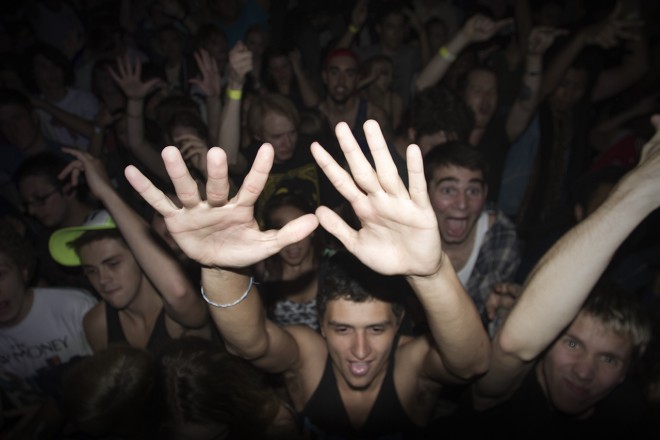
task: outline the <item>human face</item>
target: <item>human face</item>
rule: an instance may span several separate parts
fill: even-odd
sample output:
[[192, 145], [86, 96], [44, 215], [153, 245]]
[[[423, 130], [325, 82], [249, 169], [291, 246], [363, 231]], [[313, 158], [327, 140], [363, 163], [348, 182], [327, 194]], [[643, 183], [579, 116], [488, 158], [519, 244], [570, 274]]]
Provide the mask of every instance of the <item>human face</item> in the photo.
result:
[[64, 88], [64, 73], [61, 68], [42, 55], [36, 55], [33, 60], [33, 65], [35, 80], [39, 88], [42, 92], [51, 91], [57, 91]]
[[465, 99], [467, 104], [474, 113], [475, 117], [475, 128], [485, 128], [490, 121], [496, 109], [498, 97], [497, 80], [495, 76], [492, 72], [480, 70], [470, 72], [465, 91]]
[[30, 112], [21, 106], [10, 104], [0, 106], [0, 129], [10, 145], [17, 147], [23, 150], [27, 150], [35, 144], [39, 129], [35, 115]]
[[397, 13], [387, 15], [377, 27], [377, 31], [379, 35], [381, 43], [383, 46], [391, 50], [398, 50], [401, 45], [402, 45], [405, 33], [406, 22], [404, 16]]
[[25, 286], [27, 279], [27, 270], [20, 270], [13, 261], [6, 255], [0, 252], [0, 328], [5, 328], [14, 326], [21, 322], [29, 313], [32, 303], [32, 296], [28, 294]]
[[595, 404], [606, 396], [620, 383], [624, 380], [633, 350], [631, 339], [616, 333], [608, 328], [597, 318], [585, 312], [581, 312], [568, 329], [559, 337], [542, 359], [537, 368], [537, 376], [545, 394], [556, 409], [564, 413], [579, 417], [586, 417], [590, 415]]
[[344, 299], [336, 299], [328, 302], [321, 324], [321, 332], [326, 340], [336, 377], [341, 378], [344, 384], [355, 390], [365, 390], [373, 386], [379, 386], [385, 374], [395, 336], [399, 326], [399, 322], [393, 312], [391, 304], [375, 299], [366, 302], [358, 303]]
[[292, 121], [287, 116], [274, 112], [268, 111], [262, 120], [262, 129], [263, 135], [261, 141], [272, 144], [274, 151], [274, 163], [280, 163], [285, 162], [293, 157], [297, 141], [297, 130]]
[[101, 298], [114, 308], [123, 309], [130, 305], [137, 296], [144, 280], [142, 271], [128, 248], [117, 239], [107, 238], [92, 242], [81, 247], [80, 256], [84, 273]]
[[55, 228], [61, 226], [65, 220], [69, 206], [68, 199], [44, 177], [35, 175], [24, 177], [17, 185], [27, 213], [38, 220], [41, 224], [48, 228]]
[[[290, 266], [299, 266], [306, 261], [313, 257], [312, 235], [308, 235], [307, 237], [297, 242], [284, 247], [278, 254], [279, 258], [286, 264]], [[269, 223], [276, 229], [280, 229], [289, 222], [304, 215], [306, 213], [295, 207], [288, 205], [284, 205], [273, 210], [269, 215]]]
[[291, 65], [287, 57], [283, 56], [275, 56], [269, 60], [268, 69], [269, 73], [272, 77], [276, 84], [288, 84], [292, 82], [293, 76]]
[[322, 76], [329, 97], [336, 103], [345, 103], [354, 93], [357, 87], [358, 69], [357, 63], [353, 57], [346, 55], [335, 56], [329, 60], [323, 71]]
[[430, 199], [437, 218], [443, 244], [463, 244], [473, 236], [476, 223], [484, 207], [487, 191], [482, 172], [454, 166], [443, 166], [435, 170], [429, 186]]
[[550, 104], [554, 110], [562, 111], [566, 111], [572, 108], [585, 94], [588, 80], [588, 74], [586, 70], [578, 70], [571, 68], [565, 74], [559, 85], [550, 98]]

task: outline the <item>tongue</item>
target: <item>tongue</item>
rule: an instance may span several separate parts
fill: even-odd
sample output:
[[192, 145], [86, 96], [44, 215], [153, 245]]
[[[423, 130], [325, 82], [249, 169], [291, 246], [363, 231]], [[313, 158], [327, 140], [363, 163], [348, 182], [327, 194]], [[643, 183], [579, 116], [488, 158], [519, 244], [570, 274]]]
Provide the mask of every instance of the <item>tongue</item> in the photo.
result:
[[447, 231], [449, 235], [454, 236], [460, 236], [464, 234], [466, 225], [466, 220], [456, 220], [448, 219], [447, 222]]
[[357, 363], [353, 362], [348, 365], [352, 374], [357, 376], [361, 376], [365, 375], [368, 371], [368, 364], [363, 362]]

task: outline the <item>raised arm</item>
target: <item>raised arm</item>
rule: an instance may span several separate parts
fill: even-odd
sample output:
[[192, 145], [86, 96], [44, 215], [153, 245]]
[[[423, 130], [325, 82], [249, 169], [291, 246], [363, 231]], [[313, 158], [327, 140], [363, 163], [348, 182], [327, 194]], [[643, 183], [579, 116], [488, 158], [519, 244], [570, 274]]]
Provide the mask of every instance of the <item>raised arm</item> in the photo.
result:
[[305, 106], [309, 108], [314, 107], [319, 103], [321, 99], [311, 80], [309, 78], [302, 65], [302, 57], [300, 52], [297, 48], [288, 53], [288, 58], [291, 64], [293, 73], [297, 82], [298, 88]]
[[196, 183], [188, 171], [179, 151], [174, 147], [166, 147], [161, 155], [183, 208], [179, 208], [135, 168], [130, 165], [126, 170], [126, 177], [139, 194], [163, 216], [169, 231], [180, 247], [189, 257], [202, 265], [202, 283], [206, 297], [216, 304], [234, 305], [223, 307], [209, 307], [212, 317], [230, 351], [248, 360], [267, 371], [280, 372], [289, 368], [298, 358], [298, 345], [290, 334], [266, 319], [256, 286], [247, 289], [249, 279], [244, 269], [278, 252], [285, 246], [300, 240], [312, 232], [319, 224], [313, 213], [296, 219], [279, 230], [260, 231], [254, 216], [254, 205], [266, 182], [274, 156], [273, 147], [265, 143], [259, 151], [252, 167], [235, 197], [228, 199], [229, 187], [226, 154], [218, 147], [211, 148], [207, 156], [208, 176], [206, 187], [207, 200], [202, 200]]
[[[531, 366], [535, 360], [576, 316], [591, 290], [606, 268], [618, 247], [641, 221], [660, 205], [660, 115], [655, 115], [652, 119], [657, 131], [654, 137], [645, 146], [639, 164], [623, 178], [600, 207], [561, 238], [539, 262], [530, 276], [517, 303], [494, 340], [490, 371], [476, 383], [475, 394], [478, 407], [487, 407], [507, 397]], [[579, 270], [574, 269], [579, 261]]]
[[239, 41], [231, 50], [229, 54], [229, 74], [226, 99], [221, 118], [218, 137], [220, 146], [224, 149], [230, 169], [238, 174], [242, 174], [248, 169], [248, 163], [240, 152], [241, 128], [241, 120], [243, 89], [247, 74], [253, 70], [253, 60], [252, 53], [245, 44]]
[[[85, 119], [77, 115], [64, 110], [46, 100], [33, 95], [30, 99], [34, 107], [43, 110], [69, 129], [83, 135], [91, 140], [94, 134], [94, 121]], [[94, 106], [98, 112], [98, 102], [94, 99]]]
[[348, 48], [352, 45], [353, 40], [364, 24], [367, 18], [368, 12], [368, 0], [358, 0], [353, 8], [351, 12], [351, 19], [345, 31], [335, 45], [334, 48]]
[[506, 131], [510, 142], [515, 141], [522, 133], [526, 128], [535, 113], [539, 103], [539, 95], [543, 70], [543, 55], [555, 40], [557, 36], [568, 33], [565, 31], [547, 27], [537, 27], [531, 30], [527, 44], [525, 68], [519, 92], [514, 102], [507, 118], [506, 127]]
[[583, 49], [591, 45], [597, 45], [605, 49], [613, 48], [618, 45], [621, 40], [634, 40], [638, 38], [637, 34], [631, 30], [631, 26], [640, 26], [638, 22], [625, 21], [622, 17], [622, 4], [618, 1], [615, 7], [608, 17], [601, 21], [583, 28], [579, 30], [552, 60], [544, 75], [541, 87], [541, 100], [549, 95], [557, 88], [565, 73]]
[[217, 144], [221, 109], [221, 75], [218, 69], [216, 62], [206, 49], [200, 49], [193, 54], [202, 77], [200, 78], [191, 78], [189, 82], [195, 85], [203, 92], [205, 96], [207, 112], [208, 142], [212, 145]]
[[136, 63], [133, 67], [127, 53], [125, 57], [117, 57], [117, 71], [109, 67], [108, 71], [127, 97], [127, 106], [126, 110], [128, 147], [137, 158], [160, 178], [164, 179], [168, 178], [160, 157], [154, 147], [147, 142], [144, 135], [144, 99], [153, 90], [164, 85], [162, 79], [154, 78], [146, 82], [141, 81], [141, 64], [140, 57], [136, 58]]
[[416, 340], [418, 349], [406, 354], [417, 374], [436, 379], [452, 376], [465, 379], [485, 371], [489, 354], [489, 342], [476, 309], [457, 277], [447, 257], [442, 251], [437, 221], [429, 200], [424, 176], [421, 152], [417, 146], [410, 146], [407, 153], [407, 161], [410, 185], [408, 190], [400, 178], [378, 124], [371, 119], [364, 124], [364, 129], [377, 170], [372, 169], [347, 125], [343, 122], [337, 125], [336, 132], [342, 150], [350, 168], [350, 174], [343, 168], [317, 143], [312, 144], [312, 152], [317, 162], [332, 183], [351, 205], [362, 226], [360, 230], [354, 230], [332, 210], [324, 206], [317, 208], [317, 215], [322, 226], [341, 241], [346, 248], [373, 270], [388, 275], [400, 274], [405, 276], [424, 307], [433, 338], [432, 343], [423, 337]]
[[88, 154], [72, 149], [62, 149], [77, 159], [67, 166], [59, 177], [64, 178], [71, 174], [72, 184], [77, 184], [78, 173], [84, 173], [90, 191], [101, 201], [110, 214], [139, 265], [162, 297], [166, 312], [184, 327], [199, 328], [208, 322], [206, 308], [197, 291], [187, 277], [183, 269], [175, 258], [165, 251], [154, 239], [148, 223], [133, 210], [113, 188], [100, 160]]
[[419, 74], [416, 80], [416, 87], [417, 91], [421, 91], [440, 82], [457, 56], [468, 46], [475, 42], [487, 41], [503, 28], [512, 24], [512, 19], [506, 19], [495, 21], [483, 15], [477, 14], [466, 21], [464, 25], [455, 35], [446, 46], [443, 46], [438, 53], [433, 56]]

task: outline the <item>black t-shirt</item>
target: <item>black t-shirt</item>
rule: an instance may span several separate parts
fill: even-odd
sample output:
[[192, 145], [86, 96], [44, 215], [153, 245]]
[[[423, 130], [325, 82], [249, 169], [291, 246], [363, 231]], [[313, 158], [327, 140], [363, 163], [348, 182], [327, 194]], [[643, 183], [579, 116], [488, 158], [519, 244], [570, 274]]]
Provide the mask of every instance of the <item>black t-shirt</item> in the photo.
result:
[[[321, 204], [333, 208], [339, 205], [344, 200], [329, 181], [312, 156], [310, 146], [315, 139], [299, 134], [294, 155], [288, 161], [281, 163], [274, 163], [263, 191], [258, 200], [255, 209], [256, 218], [261, 221], [261, 211], [269, 199], [284, 192], [294, 193], [305, 198], [315, 207]], [[262, 143], [254, 140], [248, 148], [247, 158], [250, 164], [254, 161], [256, 154]], [[338, 155], [334, 144], [319, 141], [338, 162]]]

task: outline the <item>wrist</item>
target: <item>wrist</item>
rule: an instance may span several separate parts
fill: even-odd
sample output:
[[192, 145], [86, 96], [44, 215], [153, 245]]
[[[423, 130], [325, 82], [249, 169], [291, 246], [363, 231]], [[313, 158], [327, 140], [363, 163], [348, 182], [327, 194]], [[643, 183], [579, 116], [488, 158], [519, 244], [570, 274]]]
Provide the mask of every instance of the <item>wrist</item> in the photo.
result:
[[440, 58], [450, 63], [454, 62], [456, 59], [456, 55], [452, 52], [445, 46], [443, 45], [438, 51], [438, 56], [439, 54]]
[[356, 34], [359, 33], [360, 29], [361, 28], [357, 26], [352, 23], [350, 23], [348, 27], [348, 31], [352, 34]]
[[226, 90], [227, 97], [231, 100], [233, 100], [237, 101], [242, 99], [242, 88], [236, 88], [228, 87]]

